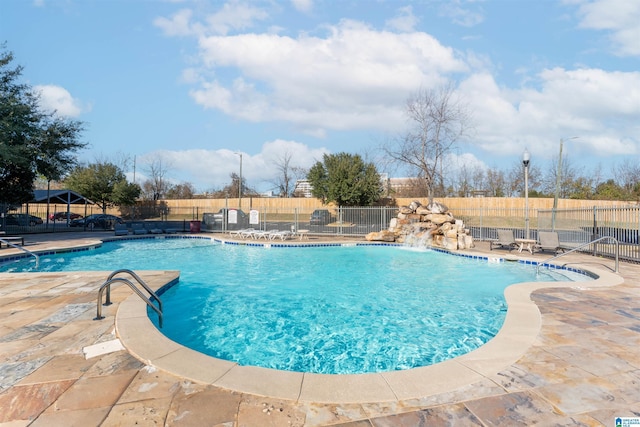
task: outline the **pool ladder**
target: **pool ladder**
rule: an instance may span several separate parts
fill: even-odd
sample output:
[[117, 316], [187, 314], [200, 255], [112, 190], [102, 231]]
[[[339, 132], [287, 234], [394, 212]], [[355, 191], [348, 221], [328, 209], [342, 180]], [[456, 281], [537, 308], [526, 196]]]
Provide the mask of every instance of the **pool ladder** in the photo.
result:
[[[104, 318], [102, 315], [102, 297], [106, 288], [106, 299], [104, 305], [111, 305], [112, 303], [110, 297], [111, 284], [115, 282], [124, 283], [128, 285], [144, 302], [158, 314], [159, 320], [159, 327], [162, 327], [163, 319], [162, 301], [154, 291], [134, 272], [128, 269], [122, 269], [112, 272], [106, 280], [101, 286], [98, 292], [97, 307], [97, 317], [93, 320], [100, 320]], [[126, 274], [130, 276], [147, 291], [150, 297], [145, 296], [141, 289], [133, 283], [130, 279], [123, 277], [114, 277], [120, 274]], [[158, 301], [158, 307], [152, 303], [152, 299]]]

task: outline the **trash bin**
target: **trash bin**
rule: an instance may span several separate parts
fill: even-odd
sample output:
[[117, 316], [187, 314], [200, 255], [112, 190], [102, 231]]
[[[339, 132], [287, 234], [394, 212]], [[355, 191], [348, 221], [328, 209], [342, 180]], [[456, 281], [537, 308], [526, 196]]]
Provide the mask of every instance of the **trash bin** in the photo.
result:
[[201, 230], [201, 221], [197, 220], [192, 220], [194, 221], [190, 221], [190, 232], [193, 233], [199, 233]]

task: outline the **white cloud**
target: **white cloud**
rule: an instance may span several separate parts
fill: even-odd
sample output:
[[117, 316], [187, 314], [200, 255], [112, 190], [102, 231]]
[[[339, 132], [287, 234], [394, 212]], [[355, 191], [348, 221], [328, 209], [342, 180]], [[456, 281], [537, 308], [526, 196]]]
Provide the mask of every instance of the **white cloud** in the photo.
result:
[[193, 20], [193, 11], [189, 9], [183, 9], [177, 12], [169, 18], [161, 17], [157, 17], [154, 21], [154, 25], [160, 28], [166, 36], [205, 36], [208, 34], [225, 35], [234, 30], [242, 30], [250, 28], [258, 21], [264, 20], [268, 18], [267, 12], [261, 9], [239, 1], [234, 0], [224, 4], [221, 9], [215, 13], [207, 15], [203, 22], [198, 22]]
[[413, 10], [411, 6], [407, 6], [399, 9], [397, 15], [393, 18], [387, 20], [385, 24], [387, 28], [397, 31], [402, 32], [410, 32], [414, 30], [419, 21], [417, 17], [413, 14]]
[[616, 53], [622, 56], [640, 56], [640, 2], [636, 1], [622, 0], [595, 0], [593, 1], [584, 1], [580, 2], [578, 15], [581, 17], [580, 27], [590, 29], [607, 31], [610, 33], [609, 37]]
[[291, 0], [291, 2], [295, 9], [302, 12], [310, 12], [313, 8], [313, 0]]
[[225, 4], [217, 13], [209, 15], [206, 19], [207, 24], [207, 28], [215, 34], [225, 35], [232, 30], [241, 30], [251, 28], [256, 21], [262, 21], [268, 17], [267, 12], [262, 9], [255, 7], [237, 0], [233, 0]]
[[79, 100], [73, 98], [69, 92], [62, 87], [54, 85], [38, 85], [33, 87], [35, 91], [40, 94], [40, 103], [41, 107], [48, 111], [55, 111], [58, 115], [68, 117], [77, 117], [82, 113], [84, 109]]
[[420, 32], [403, 33], [381, 32], [355, 21], [342, 21], [339, 25], [328, 27], [326, 37], [302, 35], [296, 38], [271, 34], [244, 34], [233, 36], [213, 36], [199, 39], [203, 66], [209, 71], [219, 69], [236, 69], [239, 76], [229, 81], [221, 79], [206, 82], [190, 93], [196, 102], [208, 108], [220, 109], [231, 116], [254, 122], [285, 121], [300, 129], [320, 134], [327, 129], [390, 128], [399, 126], [403, 120], [397, 108], [415, 88], [438, 86], [446, 80], [449, 73], [464, 71], [466, 66], [463, 61], [457, 58], [453, 50], [442, 45], [430, 35]]
[[631, 155], [640, 153], [640, 141], [631, 139], [628, 135], [640, 135], [640, 127], [636, 120], [640, 115], [640, 72], [609, 72], [597, 69], [566, 70], [558, 68], [541, 71], [538, 77], [539, 88], [525, 87], [513, 90], [499, 87], [490, 74], [480, 74], [469, 77], [459, 88], [466, 97], [474, 114], [476, 129], [474, 142], [489, 153], [498, 155], [517, 154], [526, 147], [534, 154], [544, 158], [549, 158], [556, 154], [556, 149], [559, 139], [576, 135], [580, 137], [574, 145], [578, 151], [594, 156]]
[[192, 11], [188, 9], [182, 9], [174, 14], [171, 18], [159, 17], [154, 20], [154, 25], [162, 29], [165, 35], [170, 36], [187, 36], [199, 33], [199, 29], [191, 24]]
[[484, 15], [481, 9], [477, 6], [474, 11], [471, 5], [477, 2], [471, 0], [450, 0], [443, 3], [440, 9], [440, 14], [451, 19], [453, 23], [465, 27], [471, 27], [479, 24], [484, 21]]
[[[199, 191], [206, 191], [222, 188], [231, 181], [230, 175], [234, 173], [239, 174], [240, 166], [240, 156], [236, 152], [226, 149], [211, 150], [201, 149], [189, 150], [165, 150], [149, 153], [144, 157], [153, 159], [159, 157], [171, 163], [168, 180], [175, 176], [184, 177], [184, 180], [193, 183]], [[277, 172], [276, 162], [280, 160], [285, 153], [291, 156], [290, 166], [308, 168], [321, 159], [324, 154], [330, 152], [324, 148], [312, 148], [299, 142], [282, 140], [275, 140], [263, 144], [260, 152], [256, 154], [242, 153], [242, 174], [250, 187], [255, 187], [260, 191], [268, 190]], [[139, 159], [144, 164], [144, 158]]]

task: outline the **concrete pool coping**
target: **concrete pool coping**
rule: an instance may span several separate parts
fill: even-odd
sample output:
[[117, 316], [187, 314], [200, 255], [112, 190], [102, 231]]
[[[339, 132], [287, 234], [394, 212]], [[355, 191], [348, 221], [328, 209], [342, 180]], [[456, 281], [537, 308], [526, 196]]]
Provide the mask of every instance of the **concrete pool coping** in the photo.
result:
[[[292, 372], [243, 365], [211, 357], [185, 347], [167, 338], [155, 327], [147, 315], [145, 303], [134, 293], [120, 304], [115, 318], [117, 334], [128, 351], [145, 363], [177, 376], [201, 383], [239, 392], [301, 402], [336, 403], [396, 402], [425, 397], [453, 391], [463, 386], [473, 384], [490, 377], [520, 359], [533, 344], [541, 330], [542, 322], [540, 310], [530, 297], [534, 291], [546, 288], [575, 288], [588, 289], [614, 286], [623, 283], [623, 277], [602, 268], [573, 264], [575, 268], [594, 273], [598, 278], [584, 282], [533, 282], [516, 284], [508, 287], [505, 292], [508, 309], [504, 325], [496, 336], [483, 346], [462, 356], [436, 364], [407, 370], [367, 374], [335, 375]], [[225, 243], [239, 243], [234, 241], [226, 241], [216, 236], [211, 239]]]

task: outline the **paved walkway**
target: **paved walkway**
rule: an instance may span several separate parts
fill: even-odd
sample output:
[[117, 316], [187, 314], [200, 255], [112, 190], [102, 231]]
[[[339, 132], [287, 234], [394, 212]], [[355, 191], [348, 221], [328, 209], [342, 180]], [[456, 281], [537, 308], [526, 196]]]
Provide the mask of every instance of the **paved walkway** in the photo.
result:
[[[570, 287], [537, 290], [532, 296], [542, 312], [542, 328], [536, 340], [520, 359], [491, 376], [448, 392], [408, 400], [366, 403], [326, 404], [279, 399], [227, 390], [211, 385], [190, 381], [160, 370], [137, 359], [119, 346], [114, 321], [119, 304], [132, 293], [124, 287], [115, 287], [112, 293], [113, 305], [104, 309], [105, 320], [95, 322], [97, 289], [107, 277], [105, 273], [66, 273], [0, 274], [0, 426], [253, 426], [317, 426], [336, 425], [354, 427], [468, 425], [488, 426], [571, 425], [614, 425], [614, 417], [640, 417], [640, 266], [622, 263], [619, 269], [625, 283], [609, 288]], [[34, 250], [88, 244], [107, 234], [64, 234], [27, 236], [27, 249]], [[176, 272], [144, 272], [142, 277], [157, 287], [176, 276]], [[580, 255], [570, 255], [567, 260], [585, 265], [613, 267], [613, 262]], [[506, 251], [488, 252], [488, 245], [480, 244], [473, 252], [504, 256]], [[549, 256], [536, 254], [532, 258], [540, 260]], [[1, 257], [14, 249], [1, 249]]]

